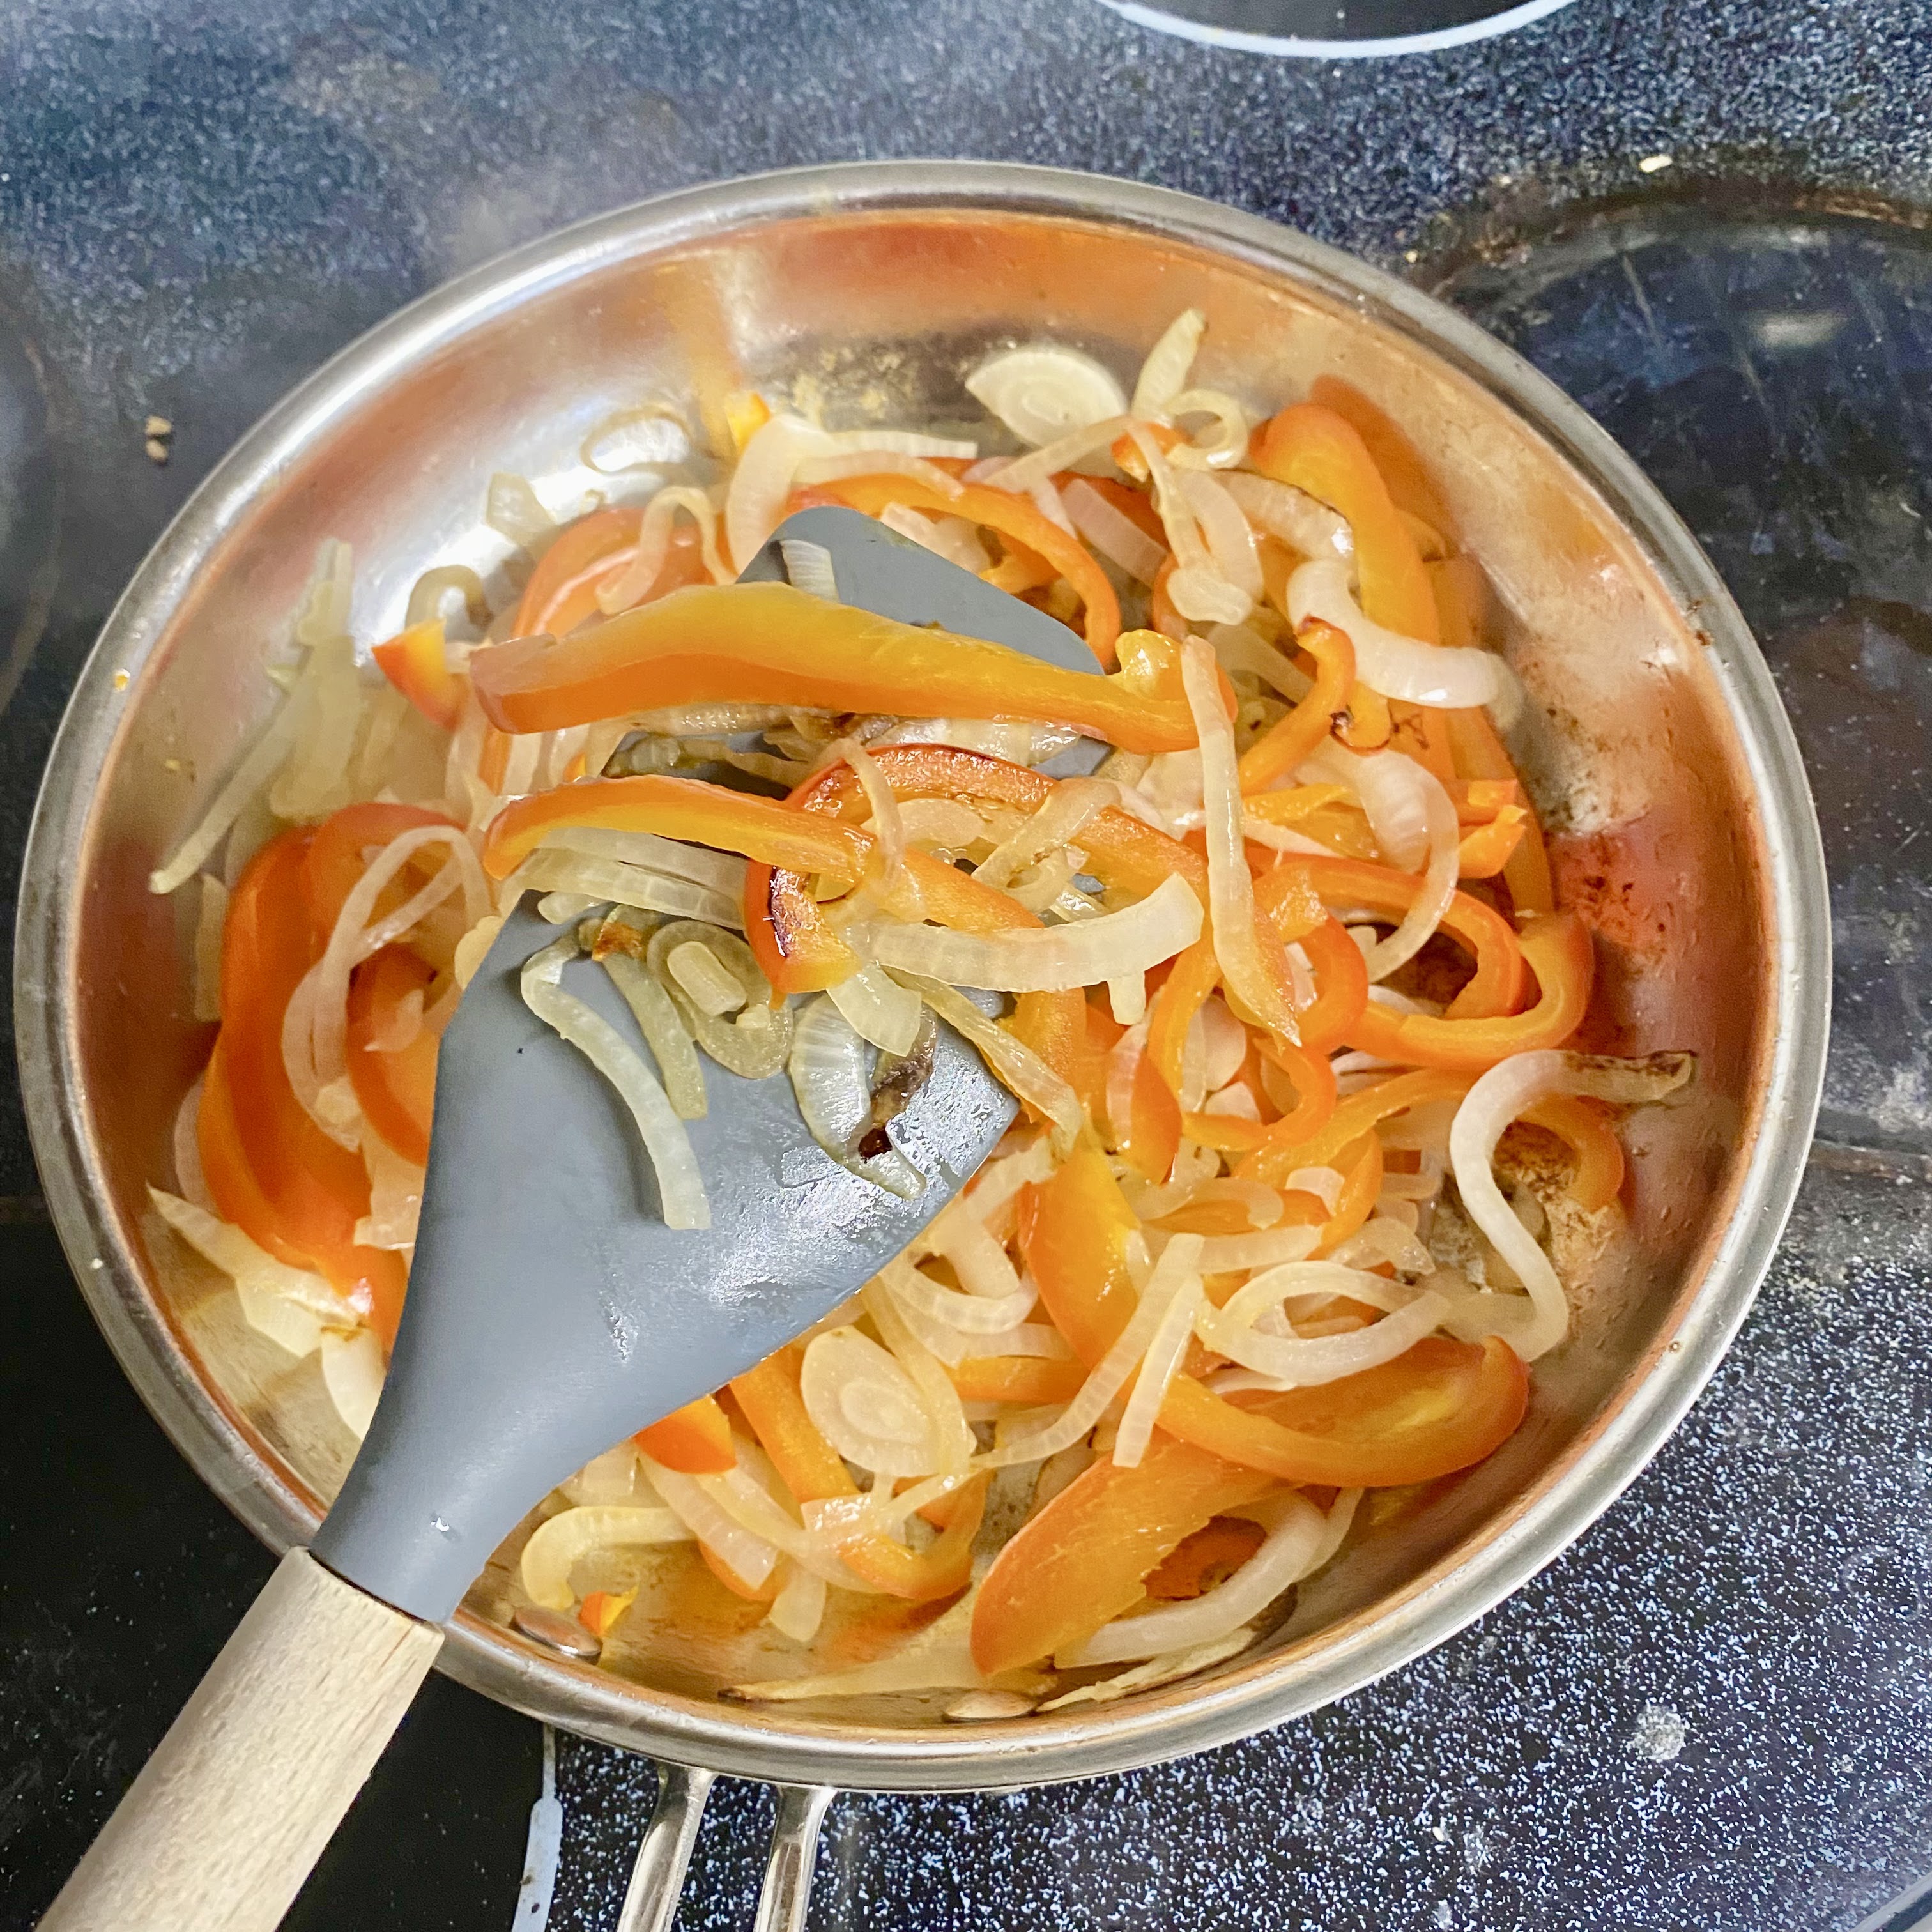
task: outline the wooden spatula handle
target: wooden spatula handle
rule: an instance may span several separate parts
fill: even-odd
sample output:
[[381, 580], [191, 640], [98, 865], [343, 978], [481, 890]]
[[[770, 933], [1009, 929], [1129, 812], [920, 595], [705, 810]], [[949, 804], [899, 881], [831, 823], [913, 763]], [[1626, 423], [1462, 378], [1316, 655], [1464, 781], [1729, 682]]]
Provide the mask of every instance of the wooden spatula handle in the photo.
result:
[[44, 1932], [267, 1932], [278, 1924], [400, 1719], [440, 1648], [442, 1634], [340, 1580], [300, 1550], [289, 1552], [42, 1921]]

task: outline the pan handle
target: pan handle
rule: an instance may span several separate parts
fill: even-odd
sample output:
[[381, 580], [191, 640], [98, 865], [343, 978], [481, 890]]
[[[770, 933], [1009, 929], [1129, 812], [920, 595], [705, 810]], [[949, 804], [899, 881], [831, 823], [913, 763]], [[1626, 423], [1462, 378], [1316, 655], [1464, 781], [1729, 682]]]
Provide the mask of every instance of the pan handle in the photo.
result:
[[776, 1786], [777, 1814], [753, 1932], [804, 1932], [821, 1824], [836, 1790], [826, 1786]]
[[[638, 1852], [616, 1932], [670, 1932], [676, 1917], [686, 1873], [714, 1775], [710, 1772], [663, 1764], [658, 1799]], [[826, 1786], [778, 1785], [774, 1830], [752, 1932], [804, 1932], [821, 1823], [836, 1790]]]
[[686, 1870], [714, 1775], [712, 1772], [667, 1763], [659, 1766], [661, 1782], [658, 1801], [638, 1850], [619, 1918], [616, 1932], [672, 1932]]

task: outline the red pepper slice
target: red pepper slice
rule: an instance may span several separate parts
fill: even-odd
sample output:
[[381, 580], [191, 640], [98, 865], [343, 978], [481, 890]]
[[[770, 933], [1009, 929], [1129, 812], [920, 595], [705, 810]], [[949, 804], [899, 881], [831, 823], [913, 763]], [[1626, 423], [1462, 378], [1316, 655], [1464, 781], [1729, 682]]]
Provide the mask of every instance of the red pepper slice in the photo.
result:
[[787, 584], [757, 583], [685, 588], [559, 641], [528, 636], [478, 650], [470, 661], [472, 681], [490, 722], [508, 732], [545, 731], [662, 706], [721, 701], [807, 705], [829, 710], [1005, 718], [1072, 724], [1132, 751], [1162, 752], [1192, 746], [1195, 728], [1177, 675], [1151, 690], [1132, 672], [1106, 676], [1065, 670], [992, 643], [910, 625], [816, 598]]

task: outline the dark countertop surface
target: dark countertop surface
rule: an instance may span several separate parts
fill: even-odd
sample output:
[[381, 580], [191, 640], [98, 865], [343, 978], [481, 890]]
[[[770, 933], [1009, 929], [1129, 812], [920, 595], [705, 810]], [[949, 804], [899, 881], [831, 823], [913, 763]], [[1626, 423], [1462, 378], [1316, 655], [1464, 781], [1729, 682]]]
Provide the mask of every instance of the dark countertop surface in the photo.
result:
[[[1292, 223], [1442, 291], [1538, 362], [1624, 439], [1702, 536], [1766, 644], [1810, 764], [1833, 867], [1838, 1016], [1822, 1152], [1759, 1306], [1706, 1397], [1649, 1470], [1565, 1558], [1450, 1644], [1339, 1706], [1244, 1744], [1132, 1777], [982, 1798], [840, 1800], [828, 1821], [814, 1927], [1321, 1928], [1322, 1932], [1844, 1932], [1917, 1923], [1888, 1904], [1932, 1871], [1932, 1210], [1931, 825], [1924, 752], [1932, 707], [1932, 4], [1927, 0], [1583, 0], [1503, 40], [1388, 62], [1292, 64], [1165, 39], [1083, 0], [853, 0], [758, 8], [367, 0], [332, 20], [284, 0], [26, 0], [0, 22], [0, 866], [10, 892], [34, 789], [65, 693], [112, 598], [194, 482], [290, 383], [403, 300], [546, 228], [658, 190], [764, 167], [860, 155], [934, 154], [1028, 160], [1158, 180]], [[169, 1448], [112, 1366], [43, 1226], [10, 1066], [0, 1097], [0, 1267], [16, 1312], [0, 1342], [0, 1926], [28, 1926], [266, 1574], [268, 1561]], [[544, 1749], [534, 1725], [436, 1681], [296, 1907], [297, 1926], [509, 1927]], [[566, 1821], [550, 1926], [611, 1927], [650, 1768], [563, 1738], [554, 1757]], [[722, 1784], [700, 1841], [685, 1928], [748, 1924], [770, 1796]], [[142, 453], [150, 412], [177, 425], [166, 468]]]

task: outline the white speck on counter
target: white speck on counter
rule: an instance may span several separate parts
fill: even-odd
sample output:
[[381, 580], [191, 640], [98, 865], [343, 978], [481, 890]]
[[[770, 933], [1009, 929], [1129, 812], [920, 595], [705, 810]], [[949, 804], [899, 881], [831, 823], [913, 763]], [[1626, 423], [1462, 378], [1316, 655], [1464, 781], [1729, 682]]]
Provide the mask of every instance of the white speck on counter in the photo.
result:
[[1658, 173], [1674, 165], [1674, 156], [1668, 154], [1654, 154], [1640, 159], [1636, 164], [1639, 171], [1647, 175]]
[[1689, 1732], [1682, 1718], [1672, 1708], [1652, 1702], [1646, 1704], [1639, 1718], [1628, 1747], [1639, 1756], [1658, 1764], [1672, 1761], [1680, 1754]]

